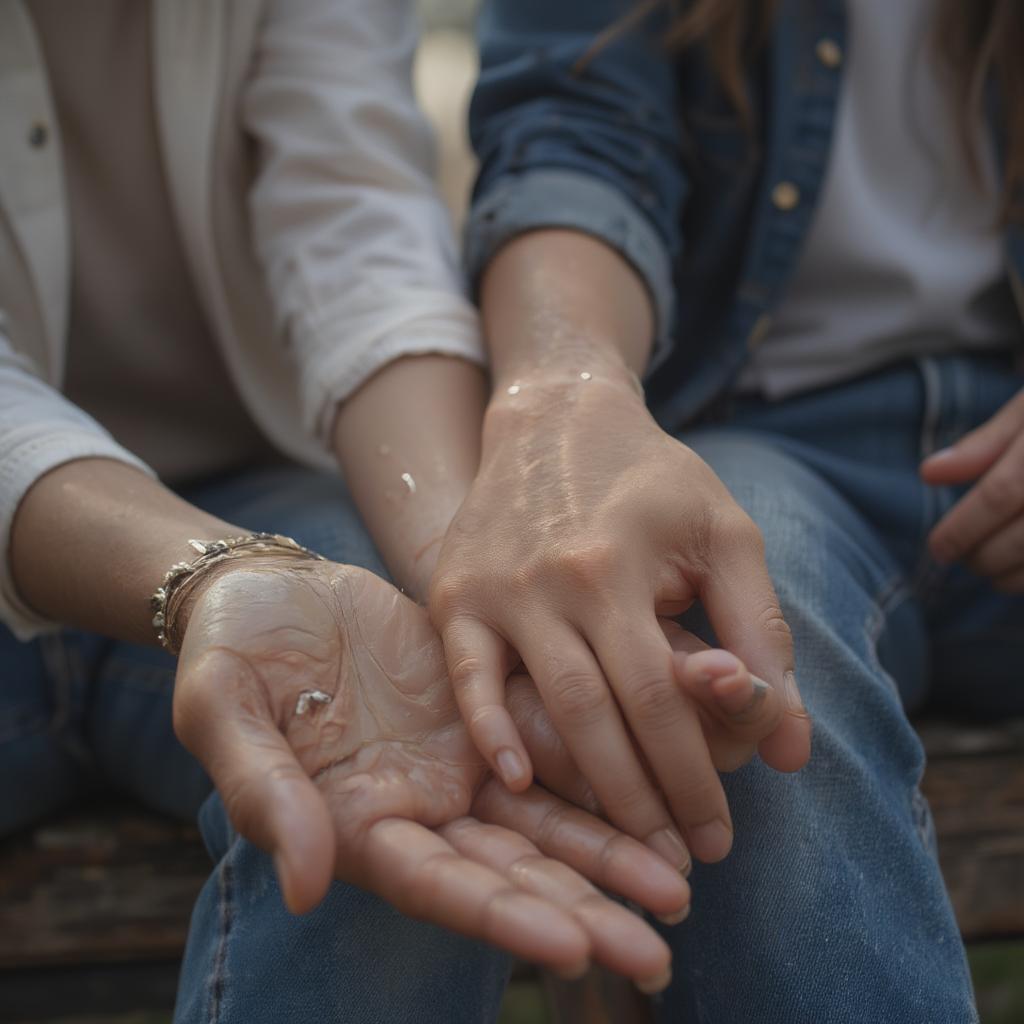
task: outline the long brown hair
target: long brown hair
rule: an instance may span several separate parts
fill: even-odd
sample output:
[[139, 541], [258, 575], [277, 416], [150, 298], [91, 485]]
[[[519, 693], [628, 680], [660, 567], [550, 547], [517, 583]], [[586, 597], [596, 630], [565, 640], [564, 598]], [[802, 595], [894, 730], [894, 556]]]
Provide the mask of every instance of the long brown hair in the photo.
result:
[[[1019, 0], [942, 0], [935, 30], [935, 44], [949, 71], [958, 129], [971, 167], [978, 173], [980, 164], [975, 150], [976, 124], [984, 116], [987, 84], [995, 83], [1001, 102], [1001, 128], [1004, 133], [1003, 220], [1024, 220], [1024, 4]], [[684, 12], [680, 0], [639, 0], [633, 12], [601, 35], [577, 65], [581, 69], [607, 42], [664, 6], [675, 10], [666, 35], [666, 43], [674, 52], [698, 43], [706, 44], [713, 67], [730, 102], [749, 128], [752, 118], [745, 73], [753, 52], [765, 42], [779, 0], [691, 0]]]

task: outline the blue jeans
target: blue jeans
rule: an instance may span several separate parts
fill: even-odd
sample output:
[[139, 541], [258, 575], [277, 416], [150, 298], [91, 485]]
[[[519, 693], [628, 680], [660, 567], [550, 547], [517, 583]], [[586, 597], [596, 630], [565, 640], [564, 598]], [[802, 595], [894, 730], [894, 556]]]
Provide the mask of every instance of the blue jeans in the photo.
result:
[[[861, 380], [781, 403], [740, 400], [718, 421], [682, 436], [709, 461], [764, 532], [770, 569], [795, 637], [798, 679], [814, 720], [814, 751], [810, 765], [794, 776], [780, 776], [756, 762], [725, 778], [736, 827], [735, 848], [726, 862], [694, 868], [694, 910], [687, 923], [664, 932], [675, 953], [673, 985], [655, 1007], [665, 1024], [863, 1024], [961, 1024], [977, 1020], [963, 950], [937, 865], [931, 819], [919, 789], [924, 755], [906, 713], [929, 699], [971, 714], [1024, 713], [1024, 599], [1002, 597], [961, 569], [939, 570], [925, 555], [924, 538], [958, 492], [922, 487], [916, 471], [919, 458], [988, 418], [1024, 384], [1001, 360], [948, 358], [905, 364]], [[494, 1021], [508, 968], [503, 956], [434, 928], [410, 922], [371, 896], [336, 884], [323, 907], [301, 919], [284, 913], [268, 859], [232, 832], [214, 795], [200, 813], [204, 836], [218, 864], [196, 907], [180, 988], [176, 1024], [278, 1024], [315, 1019], [331, 1024]], [[87, 697], [55, 719], [53, 689], [64, 678], [51, 655], [4, 641], [3, 666], [9, 649], [35, 673], [0, 690], [0, 777], [6, 778], [11, 751], [47, 726], [47, 736], [66, 735], [67, 755], [99, 757], [97, 746], [114, 741], [105, 777], [168, 810], [188, 811], [206, 784], [180, 750], [162, 785], [151, 785], [152, 769], [175, 744], [169, 726], [170, 664], [154, 651], [125, 650], [107, 710], [99, 717]], [[189, 497], [248, 527], [281, 529], [337, 558], [380, 568], [335, 485], [296, 475], [293, 480], [238, 481], [221, 488], [247, 496], [219, 506], [203, 495]], [[56, 768], [24, 756], [17, 777], [33, 811], [52, 805]], [[115, 724], [137, 679], [151, 680], [140, 701], [150, 709], [119, 735]], [[143, 744], [130, 734], [143, 720], [161, 735]], [[87, 713], [78, 731], [67, 725], [81, 706]], [[65, 634], [72, 652], [91, 641]], [[97, 693], [106, 669], [89, 669]], [[25, 703], [7, 706], [10, 689]]]
[[779, 403], [737, 400], [718, 421], [681, 437], [707, 460], [763, 531], [769, 567], [795, 641], [797, 677], [814, 722], [812, 762], [795, 776], [779, 775], [757, 761], [724, 779], [737, 834], [733, 852], [722, 864], [694, 868], [691, 920], [667, 934], [674, 951], [674, 982], [657, 1007], [663, 1022], [799, 1024], [877, 1022], [960, 1024], [977, 1020], [963, 948], [938, 867], [930, 812], [919, 790], [925, 755], [906, 714], [931, 700], [955, 712], [987, 715], [1024, 714], [1024, 599], [1003, 597], [961, 568], [941, 569], [926, 555], [925, 536], [962, 492], [921, 485], [916, 470], [922, 458], [992, 416], [1024, 383], [1001, 358], [943, 358], [903, 364], [866, 378]]
[[[175, 661], [164, 652], [69, 630], [25, 645], [0, 626], [0, 835], [8, 834], [95, 790], [109, 788], [132, 794], [159, 811], [191, 821], [198, 812], [203, 836], [216, 865], [196, 904], [181, 976], [175, 1021], [182, 1024], [218, 1022], [244, 1024], [285, 1024], [290, 1021], [416, 1022], [475, 1022], [496, 1017], [508, 970], [507, 958], [488, 947], [403, 917], [386, 903], [352, 886], [335, 883], [322, 907], [300, 919], [285, 912], [269, 857], [235, 834], [201, 767], [177, 742], [170, 723]], [[360, 565], [382, 575], [386, 572], [341, 483], [333, 478], [290, 467], [243, 473], [184, 493], [185, 498], [242, 528], [282, 532], [337, 561]]]

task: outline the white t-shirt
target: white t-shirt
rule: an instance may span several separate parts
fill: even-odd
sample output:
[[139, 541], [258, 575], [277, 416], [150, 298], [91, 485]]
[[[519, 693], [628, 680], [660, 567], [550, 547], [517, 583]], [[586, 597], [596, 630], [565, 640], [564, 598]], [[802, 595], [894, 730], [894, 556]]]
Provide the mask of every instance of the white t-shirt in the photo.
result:
[[999, 218], [1000, 197], [988, 126], [978, 125], [977, 149], [984, 171], [981, 186], [972, 177], [957, 130], [950, 88], [932, 39], [938, 0], [848, 0], [849, 36], [833, 147], [823, 192], [793, 278], [767, 334], [740, 375], [739, 390], [778, 398], [849, 378], [907, 356], [954, 351], [1007, 348], [1021, 343], [1022, 329], [1006, 273]]

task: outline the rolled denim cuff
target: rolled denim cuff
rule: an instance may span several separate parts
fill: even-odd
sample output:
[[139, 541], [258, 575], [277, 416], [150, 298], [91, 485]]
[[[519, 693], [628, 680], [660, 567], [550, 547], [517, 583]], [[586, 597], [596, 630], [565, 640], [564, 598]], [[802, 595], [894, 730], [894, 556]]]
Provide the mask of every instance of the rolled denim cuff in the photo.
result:
[[667, 247], [647, 217], [615, 187], [589, 175], [563, 169], [544, 169], [500, 177], [473, 205], [466, 228], [464, 258], [474, 291], [485, 268], [500, 247], [517, 235], [540, 228], [565, 228], [581, 231], [602, 240], [627, 260], [644, 281], [654, 305], [656, 322], [655, 344], [646, 372], [650, 373], [668, 354], [673, 344], [674, 292], [671, 260]]

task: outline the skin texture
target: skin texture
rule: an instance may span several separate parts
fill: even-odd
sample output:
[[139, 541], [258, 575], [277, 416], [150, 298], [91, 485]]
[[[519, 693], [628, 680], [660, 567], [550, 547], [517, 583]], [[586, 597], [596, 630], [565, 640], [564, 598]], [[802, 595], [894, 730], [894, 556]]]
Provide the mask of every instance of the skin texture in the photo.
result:
[[[334, 449], [353, 497], [396, 584], [416, 600], [425, 599], [445, 531], [469, 489], [479, 463], [480, 433], [487, 392], [486, 378], [480, 368], [456, 358], [429, 355], [399, 359], [387, 365], [350, 397], [338, 411], [333, 431]], [[414, 491], [403, 478], [403, 473], [414, 483]]]
[[486, 413], [480, 471], [446, 536], [430, 591], [430, 612], [442, 637], [456, 697], [477, 748], [512, 790], [530, 784], [530, 761], [506, 707], [505, 678], [520, 660], [535, 682], [552, 721], [612, 822], [676, 862], [722, 859], [731, 846], [731, 822], [698, 706], [673, 678], [673, 650], [657, 620], [701, 601], [723, 646], [770, 684], [787, 712], [757, 746], [765, 762], [782, 771], [797, 770], [809, 757], [810, 729], [796, 687], [791, 638], [767, 572], [760, 533], [706, 464], [656, 425], [636, 390], [634, 373], [645, 364], [653, 328], [650, 302], [635, 274], [619, 256], [596, 240], [570, 231], [539, 231], [519, 237], [499, 251], [482, 280], [482, 305], [493, 364], [494, 391]]
[[[316, 905], [333, 877], [373, 890], [409, 915], [446, 926], [572, 974], [593, 958], [649, 987], [666, 974], [669, 951], [643, 921], [601, 895], [585, 878], [669, 917], [680, 915], [689, 900], [685, 881], [641, 845], [535, 786], [516, 796], [494, 781], [464, 729], [448, 685], [442, 650], [425, 612], [372, 574], [332, 563], [267, 561], [234, 570], [211, 583], [193, 608], [175, 687], [175, 726], [181, 738], [210, 771], [236, 828], [275, 855], [287, 904], [297, 912]], [[330, 702], [300, 700], [312, 690], [331, 696]]]
[[[536, 788], [516, 798], [492, 781], [462, 729], [445, 675], [440, 646], [424, 611], [363, 570], [294, 558], [265, 557], [207, 573], [184, 610], [187, 623], [175, 694], [175, 724], [184, 743], [198, 755], [219, 787], [235, 826], [274, 855], [285, 899], [294, 911], [311, 908], [334, 876], [364, 885], [415, 915], [494, 942], [514, 952], [575, 974], [593, 957], [653, 988], [667, 984], [668, 949], [644, 922], [599, 894], [585, 877], [673, 920], [685, 912], [690, 894], [684, 879], [649, 852], [605, 823]], [[246, 530], [201, 513], [134, 468], [106, 459], [66, 463], [36, 483], [23, 501], [14, 527], [12, 561], [20, 594], [43, 614], [119, 638], [153, 643], [147, 599], [170, 563], [193, 555], [186, 540], [237, 535]], [[335, 699], [296, 713], [302, 692], [321, 689]]]
[[991, 579], [995, 589], [1009, 593], [1024, 593], [1024, 391], [1020, 391], [990, 420], [964, 436], [956, 445], [935, 453], [922, 463], [921, 474], [926, 482], [935, 485], [974, 484], [967, 493], [934, 528], [928, 540], [933, 558], [942, 563], [962, 561], [977, 574]]
[[[509, 702], [547, 792], [535, 786], [515, 795], [497, 783], [471, 743], [457, 712], [439, 643], [426, 613], [371, 574], [341, 566], [274, 557], [216, 570], [204, 578], [183, 611], [187, 625], [175, 695], [176, 728], [216, 781], [236, 828], [274, 855], [286, 902], [297, 912], [315, 905], [334, 876], [368, 887], [407, 912], [487, 940], [571, 974], [594, 958], [654, 991], [668, 982], [668, 950], [641, 920], [601, 896], [590, 883], [620, 893], [673, 924], [687, 914], [690, 891], [681, 875], [617, 829], [560, 801], [553, 792], [598, 813], [603, 810], [526, 676], [509, 682]], [[186, 541], [244, 534], [246, 529], [208, 516], [134, 468], [110, 460], [80, 460], [59, 467], [36, 483], [22, 502], [13, 530], [12, 564], [20, 594], [41, 612], [64, 622], [136, 642], [154, 642], [147, 599], [170, 563], [194, 556]], [[773, 692], [766, 701], [740, 662], [721, 651], [703, 651], [700, 643], [669, 624], [670, 673], [680, 696], [695, 707], [715, 766], [728, 767], [753, 754], [757, 740], [775, 731], [782, 712]], [[669, 860], [688, 870], [686, 851], [668, 847]], [[332, 696], [328, 703], [308, 698], [315, 690]]]

